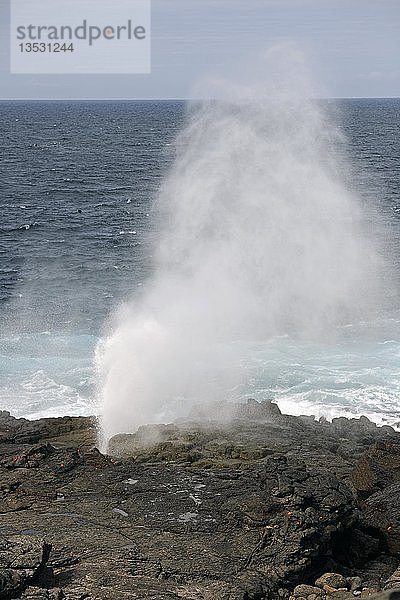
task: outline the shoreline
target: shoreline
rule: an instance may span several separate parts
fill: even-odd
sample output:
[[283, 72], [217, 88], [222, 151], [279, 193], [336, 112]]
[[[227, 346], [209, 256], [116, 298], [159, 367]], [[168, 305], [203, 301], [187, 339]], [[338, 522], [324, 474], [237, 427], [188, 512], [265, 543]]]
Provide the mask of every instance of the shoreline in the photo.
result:
[[[396, 431], [400, 432], [400, 410], [397, 416], [390, 419], [386, 417], [379, 419], [374, 418], [376, 412], [371, 413], [346, 411], [343, 411], [330, 408], [325, 412], [321, 409], [313, 413], [299, 411], [293, 412], [288, 409], [288, 405], [278, 401], [272, 400], [271, 403], [277, 405], [282, 413], [288, 416], [300, 418], [309, 418], [313, 417], [316, 422], [320, 421], [330, 423], [332, 423], [333, 419], [344, 418], [350, 420], [357, 420], [365, 417], [378, 427], [382, 427], [387, 426], [391, 427]], [[28, 415], [23, 415], [19, 416], [11, 415], [10, 409], [6, 408], [0, 409], [0, 415], [3, 413], [8, 413], [14, 418], [34, 422], [51, 419], [74, 418], [91, 418], [97, 420], [102, 416], [89, 409], [89, 402], [88, 404], [88, 410], [79, 413], [53, 414], [47, 415], [44, 413], [40, 413], [36, 416]], [[247, 403], [247, 398], [251, 395], [247, 395], [236, 402], [231, 401], [232, 405], [238, 403]], [[257, 400], [259, 403], [263, 400]], [[327, 412], [330, 413], [327, 417]]]
[[281, 414], [276, 403], [250, 401], [237, 407], [229, 422], [207, 421], [198, 413], [169, 425], [145, 425], [133, 434], [120, 434], [111, 439], [107, 456], [96, 449], [96, 423], [94, 417], [64, 417], [36, 420], [16, 419], [6, 412], [0, 412], [0, 514], [0, 596], [40, 600], [120, 599], [125, 597], [200, 600], [300, 600], [345, 600], [385, 593], [400, 587], [400, 434], [388, 426], [378, 427], [365, 417], [358, 419], [337, 418], [330, 422]]

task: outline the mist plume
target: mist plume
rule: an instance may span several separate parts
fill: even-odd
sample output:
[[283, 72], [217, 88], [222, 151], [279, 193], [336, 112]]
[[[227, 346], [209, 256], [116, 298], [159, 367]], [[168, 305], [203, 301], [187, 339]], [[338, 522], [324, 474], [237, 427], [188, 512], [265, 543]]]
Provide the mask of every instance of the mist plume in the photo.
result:
[[140, 298], [127, 303], [116, 312], [112, 333], [98, 347], [97, 358], [100, 386], [102, 440], [120, 432], [134, 431], [141, 423], [166, 422], [186, 414], [194, 403], [235, 398], [235, 391], [246, 377], [240, 361], [240, 344], [287, 334], [307, 339], [335, 336], [336, 327], [364, 317], [379, 301], [379, 273], [383, 267], [373, 244], [363, 227], [365, 220], [358, 198], [348, 190], [342, 173], [345, 166], [337, 156], [343, 140], [338, 128], [332, 123], [321, 103], [311, 99], [314, 91], [297, 60], [290, 68], [276, 69], [276, 55], [272, 54], [273, 73], [255, 85], [217, 84], [213, 89], [215, 99], [189, 103], [184, 126], [175, 143], [175, 162], [161, 188], [156, 203], [158, 218], [158, 239], [154, 253], [154, 271]]

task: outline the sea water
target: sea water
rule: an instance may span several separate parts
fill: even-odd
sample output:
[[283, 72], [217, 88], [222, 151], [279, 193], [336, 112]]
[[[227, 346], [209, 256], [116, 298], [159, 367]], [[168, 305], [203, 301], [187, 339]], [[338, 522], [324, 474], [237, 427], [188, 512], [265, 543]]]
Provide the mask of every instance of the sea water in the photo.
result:
[[[184, 104], [179, 102], [30, 102], [3, 102], [0, 106], [1, 171], [0, 278], [0, 409], [10, 410], [14, 415], [35, 418], [67, 414], [88, 414], [98, 411], [94, 352], [99, 340], [107, 335], [107, 315], [125, 299], [138, 296], [153, 272], [152, 252], [159, 231], [153, 205], [163, 179], [173, 163], [173, 139], [183, 124]], [[272, 336], [261, 341], [232, 344], [232, 364], [246, 373], [245, 380], [226, 387], [224, 398], [231, 399], [249, 397], [274, 399], [284, 412], [332, 416], [365, 414], [379, 422], [399, 422], [398, 401], [400, 382], [400, 317], [394, 297], [391, 311], [387, 307], [371, 321], [344, 323], [342, 334], [335, 340], [300, 340], [296, 335]], [[338, 101], [333, 108], [347, 140], [344, 149], [352, 163], [345, 183], [360, 197], [366, 210], [373, 204], [385, 220], [390, 242], [382, 250], [395, 269], [399, 269], [400, 145], [397, 133], [400, 120], [400, 100], [379, 99]], [[203, 371], [204, 382], [216, 375]]]

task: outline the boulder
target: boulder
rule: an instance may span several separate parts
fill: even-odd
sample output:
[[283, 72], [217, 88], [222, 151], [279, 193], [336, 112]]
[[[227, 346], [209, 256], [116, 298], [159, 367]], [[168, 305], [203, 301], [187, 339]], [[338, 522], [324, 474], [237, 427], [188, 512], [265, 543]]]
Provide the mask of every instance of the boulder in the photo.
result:
[[400, 482], [387, 487], [382, 491], [371, 494], [365, 502], [365, 507], [362, 514], [362, 520], [363, 524], [379, 532], [386, 544], [389, 553], [395, 556], [400, 556]]
[[357, 492], [359, 498], [363, 500], [375, 492], [379, 491], [394, 483], [400, 483], [400, 444], [391, 442], [379, 442], [370, 447], [357, 462], [352, 474], [352, 483]]
[[277, 404], [270, 401], [266, 401], [258, 402], [253, 399], [248, 399], [246, 403], [235, 405], [232, 412], [232, 416], [235, 418], [260, 421], [260, 419], [268, 422], [280, 418], [282, 414]]

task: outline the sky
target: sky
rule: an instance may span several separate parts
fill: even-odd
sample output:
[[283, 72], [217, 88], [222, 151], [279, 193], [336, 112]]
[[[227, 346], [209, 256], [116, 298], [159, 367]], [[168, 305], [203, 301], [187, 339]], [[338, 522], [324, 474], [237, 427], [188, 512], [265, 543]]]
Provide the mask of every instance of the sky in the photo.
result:
[[[288, 43], [300, 49], [322, 91], [321, 95], [329, 97], [400, 97], [400, 0], [152, 0], [152, 22], [151, 26], [152, 60], [151, 74], [109, 75], [10, 75], [9, 30], [10, 13], [8, 0], [0, 0], [0, 98], [52, 98], [125, 98], [130, 99], [153, 98], [189, 98], [195, 96], [198, 83], [207, 78], [227, 78], [236, 81], [258, 61], [265, 51], [277, 44]], [[97, 0], [86, 0], [86, 4], [91, 4]]]

